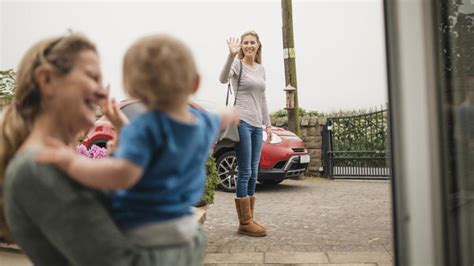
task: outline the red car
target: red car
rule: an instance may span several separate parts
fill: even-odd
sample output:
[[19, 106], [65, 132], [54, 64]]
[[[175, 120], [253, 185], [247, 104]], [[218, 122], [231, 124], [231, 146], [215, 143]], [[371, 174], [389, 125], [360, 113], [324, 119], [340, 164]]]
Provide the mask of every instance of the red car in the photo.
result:
[[[273, 137], [271, 143], [264, 142], [259, 167], [258, 182], [265, 184], [279, 184], [285, 179], [295, 179], [301, 177], [306, 170], [309, 164], [310, 158], [308, 151], [304, 146], [303, 141], [293, 133], [278, 127], [272, 127]], [[225, 191], [234, 192], [237, 175], [237, 166], [234, 148], [224, 147], [216, 143], [213, 150], [213, 154], [216, 159], [217, 170], [220, 181], [219, 188]], [[104, 116], [97, 120], [92, 129], [88, 131], [82, 143], [89, 148], [94, 144], [102, 147], [106, 147], [106, 142], [114, 137], [114, 129], [110, 122]], [[131, 120], [144, 111], [143, 105], [136, 101], [124, 101], [119, 104], [121, 109], [127, 117]], [[198, 105], [192, 102], [191, 107], [203, 110], [205, 110]], [[263, 139], [266, 139], [266, 134], [263, 130]]]

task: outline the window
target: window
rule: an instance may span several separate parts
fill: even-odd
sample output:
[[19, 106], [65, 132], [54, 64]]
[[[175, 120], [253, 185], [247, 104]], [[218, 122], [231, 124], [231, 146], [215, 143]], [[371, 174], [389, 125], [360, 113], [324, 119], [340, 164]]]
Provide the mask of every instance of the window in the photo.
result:
[[468, 0], [458, 1], [445, 0], [437, 2], [438, 7], [435, 21], [437, 25], [439, 68], [439, 89], [438, 93], [441, 103], [443, 124], [442, 122], [443, 161], [443, 172], [444, 214], [446, 221], [447, 258], [449, 265], [474, 265], [474, 259], [474, 125], [474, 1]]

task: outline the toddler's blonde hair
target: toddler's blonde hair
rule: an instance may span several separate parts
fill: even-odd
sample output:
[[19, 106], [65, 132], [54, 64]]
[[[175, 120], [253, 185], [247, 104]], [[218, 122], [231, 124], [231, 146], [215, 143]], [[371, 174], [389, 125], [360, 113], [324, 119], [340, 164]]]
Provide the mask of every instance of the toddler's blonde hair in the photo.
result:
[[123, 78], [125, 91], [132, 97], [141, 101], [150, 109], [166, 110], [175, 105], [187, 101], [192, 92], [198, 77], [197, 70], [191, 51], [183, 42], [167, 34], [155, 34], [138, 39], [127, 51], [124, 59], [123, 68]]

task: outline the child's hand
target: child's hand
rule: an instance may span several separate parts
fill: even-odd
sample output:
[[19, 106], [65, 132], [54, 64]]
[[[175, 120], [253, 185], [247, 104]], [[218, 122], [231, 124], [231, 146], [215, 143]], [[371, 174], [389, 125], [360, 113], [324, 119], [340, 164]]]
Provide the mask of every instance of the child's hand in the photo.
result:
[[58, 140], [50, 137], [48, 137], [45, 141], [46, 146], [38, 153], [36, 160], [37, 162], [45, 164], [52, 164], [60, 168], [64, 171], [67, 172], [76, 155], [77, 155], [71, 147], [66, 145]]
[[115, 128], [118, 133], [124, 125], [128, 124], [129, 120], [128, 119], [125, 115], [120, 109], [116, 100], [114, 99], [108, 99], [104, 101], [103, 101], [101, 106], [103, 111], [105, 115], [113, 125]]
[[115, 128], [118, 133], [124, 125], [128, 124], [129, 120], [128, 119], [125, 115], [120, 109], [117, 102], [114, 98], [110, 99], [109, 97], [110, 85], [107, 85], [105, 89], [106, 93], [106, 97], [102, 98], [99, 103], [104, 114], [112, 124]]
[[235, 108], [233, 107], [227, 107], [220, 113], [221, 119], [221, 129], [231, 125], [237, 126], [239, 124], [240, 120]]

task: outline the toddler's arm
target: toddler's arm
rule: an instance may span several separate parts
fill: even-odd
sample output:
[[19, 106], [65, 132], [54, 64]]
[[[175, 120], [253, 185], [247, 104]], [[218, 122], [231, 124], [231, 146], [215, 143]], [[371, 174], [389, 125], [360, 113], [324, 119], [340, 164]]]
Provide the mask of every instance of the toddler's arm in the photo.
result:
[[233, 107], [226, 107], [224, 110], [219, 113], [219, 115], [221, 119], [221, 126], [220, 124], [221, 129], [222, 129], [230, 125], [234, 125], [236, 126], [239, 124], [240, 120], [235, 108]]
[[128, 188], [136, 184], [142, 175], [143, 168], [135, 164], [123, 159], [108, 158], [100, 159], [92, 159], [81, 156], [73, 151], [70, 147], [55, 139], [49, 138], [46, 143], [48, 145], [38, 154], [37, 161], [41, 163], [50, 163], [60, 168], [71, 178], [85, 186], [97, 189], [112, 190]]

